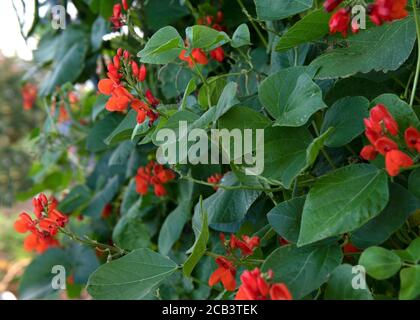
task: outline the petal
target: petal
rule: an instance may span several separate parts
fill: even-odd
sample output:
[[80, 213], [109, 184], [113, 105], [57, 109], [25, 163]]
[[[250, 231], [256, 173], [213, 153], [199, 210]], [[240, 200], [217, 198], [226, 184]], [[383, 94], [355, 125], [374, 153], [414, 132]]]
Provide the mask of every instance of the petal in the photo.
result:
[[270, 290], [270, 294], [271, 300], [292, 300], [292, 296], [286, 285], [283, 283], [273, 284]]
[[225, 269], [221, 276], [221, 280], [225, 289], [228, 291], [234, 291], [236, 288], [236, 281], [235, 277], [230, 270]]
[[108, 79], [101, 79], [98, 84], [98, 88], [100, 92], [101, 93], [106, 95], [110, 95], [114, 89], [114, 84], [112, 80]]
[[221, 277], [225, 269], [219, 267], [213, 272], [209, 279], [208, 283], [210, 287], [211, 287], [217, 284], [221, 279]]

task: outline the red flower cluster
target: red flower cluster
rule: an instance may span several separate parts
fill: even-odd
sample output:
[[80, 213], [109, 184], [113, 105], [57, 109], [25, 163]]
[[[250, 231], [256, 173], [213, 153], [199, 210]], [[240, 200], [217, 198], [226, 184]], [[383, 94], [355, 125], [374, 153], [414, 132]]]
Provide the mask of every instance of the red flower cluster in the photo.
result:
[[113, 8], [113, 14], [110, 18], [111, 23], [113, 24], [113, 29], [115, 30], [119, 30], [123, 25], [124, 27], [124, 18], [122, 14], [122, 9], [123, 9], [128, 12], [129, 6], [128, 1], [126, 0], [122, 0], [122, 5], [119, 3], [114, 5]]
[[[375, 25], [380, 25], [384, 22], [389, 22], [400, 19], [405, 18], [408, 14], [405, 8], [407, 4], [407, 0], [378, 0], [373, 4], [369, 5], [368, 10], [370, 18]], [[353, 33], [357, 33], [359, 31], [359, 27], [356, 22], [351, 24], [351, 10], [350, 7], [341, 8], [334, 13], [331, 18], [329, 24], [331, 34], [340, 33], [345, 37], [348, 35], [349, 27], [350, 26]], [[326, 0], [324, 3], [324, 7], [327, 12], [330, 12], [337, 8], [344, 0]]]
[[32, 108], [35, 103], [37, 96], [37, 86], [31, 83], [27, 83], [22, 87], [21, 91], [23, 102], [23, 106], [24, 110], [28, 110], [32, 109]]
[[58, 204], [54, 198], [49, 201], [45, 195], [41, 193], [38, 197], [33, 198], [34, 214], [36, 218], [34, 219], [26, 212], [21, 213], [14, 225], [15, 230], [20, 233], [25, 233], [29, 231], [31, 233], [25, 238], [24, 245], [25, 250], [30, 251], [35, 250], [39, 253], [45, 252], [48, 248], [58, 246], [59, 244], [58, 240], [54, 238], [60, 228], [65, 226], [68, 222], [68, 217], [57, 210], [56, 208]]
[[368, 7], [368, 11], [372, 22], [377, 25], [381, 25], [385, 22], [390, 22], [407, 17], [408, 13], [405, 9], [407, 5], [407, 0], [376, 0], [376, 2]]
[[[148, 116], [149, 120], [151, 126], [158, 117], [158, 113], [154, 112], [151, 107], [155, 108], [159, 103], [159, 102], [148, 89], [145, 93], [147, 103], [136, 98], [127, 90], [122, 82], [122, 79], [125, 73], [130, 74], [132, 79], [142, 82], [146, 80], [147, 71], [144, 65], [139, 66], [133, 59], [132, 61], [129, 53], [119, 48], [111, 63], [107, 65], [108, 72], [107, 74], [108, 78], [100, 80], [98, 84], [98, 88], [100, 93], [111, 96], [106, 105], [106, 110], [113, 112], [115, 111], [120, 112], [126, 111], [130, 102], [132, 108], [137, 111], [137, 123], [143, 123]], [[121, 63], [123, 59], [125, 63]]]
[[[187, 50], [182, 50], [178, 58], [188, 63], [190, 68], [194, 68], [194, 63], [204, 65], [208, 64], [208, 59], [206, 53], [202, 49], [198, 48], [193, 48], [190, 55], [187, 55]], [[202, 25], [206, 25], [218, 31], [226, 31], [226, 27], [221, 25], [224, 18], [223, 14], [220, 10], [215, 17], [209, 15], [204, 17], [197, 20], [197, 24]], [[210, 57], [215, 60], [221, 63], [225, 58], [225, 54], [222, 46], [210, 51]]]
[[259, 246], [260, 242], [259, 237], [251, 237], [243, 235], [241, 240], [232, 234], [230, 240], [226, 240], [223, 232], [220, 236], [223, 245], [227, 253], [226, 257], [222, 256], [218, 256], [215, 261], [217, 263], [218, 267], [212, 274], [209, 279], [209, 286], [213, 286], [222, 281], [224, 288], [228, 291], [234, 291], [236, 287], [236, 268], [235, 263], [237, 258], [234, 254], [233, 250], [239, 249], [242, 257], [247, 257], [253, 254], [254, 250]]
[[172, 170], [164, 168], [162, 165], [158, 164], [151, 160], [145, 167], [140, 167], [137, 172], [136, 178], [136, 189], [139, 194], [143, 195], [147, 194], [149, 185], [153, 185], [155, 195], [158, 197], [164, 196], [168, 193], [163, 185], [176, 178], [175, 174]]
[[[385, 164], [387, 172], [391, 176], [397, 176], [401, 168], [407, 168], [413, 165], [413, 160], [405, 153], [399, 150], [398, 144], [390, 138], [398, 136], [399, 131], [398, 124], [384, 105], [379, 104], [371, 109], [369, 118], [364, 120], [366, 129], [365, 134], [371, 144], [362, 148], [360, 155], [364, 160], [374, 160], [379, 153], [385, 157]], [[405, 131], [406, 143], [410, 149], [414, 149], [420, 139], [420, 133], [414, 128], [410, 127]]]
[[292, 300], [292, 296], [286, 285], [283, 283], [276, 283], [274, 284], [270, 283], [273, 277], [272, 271], [270, 270], [266, 273], [261, 273], [258, 267], [251, 271], [244, 271], [240, 278], [241, 278], [242, 283], [236, 295], [235, 300]]
[[[217, 174], [214, 174], [207, 179], [207, 182], [213, 184], [219, 184], [220, 180], [221, 181], [223, 177], [223, 175], [219, 173], [215, 173]], [[216, 186], [213, 187], [214, 190], [218, 190], [218, 187]]]

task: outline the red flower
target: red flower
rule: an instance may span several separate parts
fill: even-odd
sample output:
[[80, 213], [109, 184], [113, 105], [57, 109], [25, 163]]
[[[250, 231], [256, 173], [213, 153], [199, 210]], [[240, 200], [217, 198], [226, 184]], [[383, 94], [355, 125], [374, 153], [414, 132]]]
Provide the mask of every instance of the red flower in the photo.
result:
[[122, 0], [122, 3], [124, 10], [127, 10], [125, 11], [129, 10], [129, 5], [127, 0]]
[[138, 64], [134, 61], [132, 61], [131, 64], [132, 69], [132, 73], [135, 78], [137, 78], [139, 74], [139, 69]]
[[138, 80], [141, 82], [145, 81], [147, 74], [147, 70], [145, 65], [143, 65], [145, 64], [141, 65], [138, 76]]
[[37, 95], [37, 88], [35, 84], [27, 83], [23, 86], [23, 87], [21, 91], [23, 102], [23, 109], [28, 110], [32, 109], [32, 108], [35, 103]]
[[106, 205], [103, 210], [101, 214], [101, 217], [104, 219], [106, 219], [111, 216], [113, 209], [113, 208], [112, 204], [106, 204]]
[[114, 30], [117, 30], [121, 28], [124, 24], [122, 20], [122, 16], [121, 12], [122, 8], [121, 4], [115, 4], [113, 7], [113, 14], [109, 19], [113, 25]]
[[99, 81], [98, 88], [101, 93], [107, 95], [111, 95], [110, 99], [106, 102], [106, 109], [111, 112], [116, 111], [122, 112], [127, 109], [129, 104], [134, 98], [123, 86], [110, 79], [103, 79]]
[[386, 154], [385, 159], [385, 163], [386, 169], [389, 175], [391, 176], [395, 176], [399, 174], [401, 168], [406, 168], [410, 167], [414, 164], [412, 159], [406, 154], [401, 151], [397, 150], [391, 150]]
[[346, 8], [341, 8], [343, 9], [340, 9], [335, 13], [332, 16], [329, 23], [330, 33], [334, 34], [338, 32], [342, 33], [343, 37], [347, 37], [350, 21], [351, 19], [350, 10]]
[[392, 150], [398, 150], [398, 144], [396, 143], [392, 140], [386, 137], [382, 137], [378, 139], [375, 144], [376, 149], [380, 154], [385, 155], [386, 155], [386, 153]]
[[179, 56], [180, 59], [189, 63], [190, 68], [194, 68], [194, 63], [204, 65], [208, 64], [208, 60], [206, 55], [204, 51], [202, 49], [198, 48], [194, 48], [191, 53], [191, 56], [186, 56], [187, 50], [182, 50]]
[[210, 52], [210, 56], [215, 60], [221, 63], [222, 63], [225, 57], [224, 51], [222, 47], [218, 47]]
[[418, 151], [420, 154], [420, 132], [416, 129], [412, 127], [409, 127], [405, 132], [405, 140], [407, 145], [409, 149], [413, 150], [414, 149]]
[[139, 167], [136, 177], [136, 190], [139, 194], [143, 195], [147, 194], [149, 185], [153, 185], [155, 195], [159, 197], [163, 196], [167, 194], [164, 184], [168, 183], [176, 177], [175, 173], [171, 170], [165, 168], [161, 165], [151, 161], [144, 167]]
[[150, 89], [147, 89], [145, 93], [145, 96], [150, 105], [153, 105], [151, 106], [156, 107], [158, 104], [159, 106], [160, 100], [156, 98], [155, 98], [153, 94]]
[[270, 289], [270, 294], [271, 300], [292, 300], [292, 296], [286, 285], [283, 283], [278, 283], [273, 285], [272, 285]]
[[36, 221], [32, 220], [32, 218], [26, 213], [24, 212], [20, 214], [18, 220], [15, 222], [14, 227], [17, 232], [21, 233], [25, 233], [29, 231], [34, 231], [36, 228]]
[[379, 25], [383, 24], [383, 22], [389, 22], [407, 17], [408, 13], [405, 9], [407, 5], [407, 0], [377, 0], [374, 4], [369, 7], [369, 14], [371, 19], [374, 24]]
[[[215, 173], [217, 174], [214, 174], [207, 179], [207, 183], [208, 182], [212, 184], [219, 184], [220, 180], [221, 181], [223, 177], [224, 176], [219, 173]], [[218, 190], [218, 188], [217, 186], [213, 186], [214, 191], [215, 190]]]
[[346, 253], [356, 253], [361, 252], [361, 249], [358, 248], [353, 245], [353, 244], [349, 242], [343, 247], [343, 251], [346, 255]]
[[239, 248], [241, 251], [242, 255], [246, 257], [247, 256], [252, 255], [255, 249], [259, 246], [260, 242], [260, 240], [258, 236], [251, 237], [244, 235], [242, 236], [242, 240], [241, 240], [237, 238], [232, 233], [230, 240], [230, 247], [233, 249]]
[[24, 249], [30, 251], [35, 250], [40, 253], [45, 251], [50, 247], [59, 245], [59, 242], [54, 237], [57, 233], [60, 227], [64, 227], [68, 222], [68, 217], [64, 215], [56, 209], [58, 203], [53, 197], [49, 203], [44, 193], [39, 195], [40, 196], [34, 198], [32, 202], [33, 202], [36, 219], [32, 219], [30, 215], [26, 213], [21, 213], [14, 226], [16, 231], [20, 233], [25, 233], [29, 231], [31, 233], [25, 238], [24, 245]]
[[326, 0], [323, 5], [325, 9], [327, 12], [331, 12], [340, 5], [343, 0]]
[[360, 155], [363, 159], [368, 160], [375, 160], [378, 154], [378, 152], [375, 147], [371, 145], [364, 146], [360, 153]]
[[255, 270], [249, 271], [244, 271], [240, 278], [241, 278], [242, 283], [236, 295], [235, 300], [292, 300], [292, 297], [286, 285], [282, 283], [270, 284], [269, 281], [271, 281], [272, 276], [272, 272], [268, 272], [267, 274], [262, 274], [258, 268], [253, 269]]
[[216, 262], [219, 266], [212, 274], [209, 279], [208, 283], [211, 287], [215, 285], [221, 281], [224, 287], [227, 291], [234, 291], [236, 288], [236, 278], [235, 280], [236, 273], [236, 269], [231, 261], [230, 261], [224, 257], [220, 256], [216, 258]]

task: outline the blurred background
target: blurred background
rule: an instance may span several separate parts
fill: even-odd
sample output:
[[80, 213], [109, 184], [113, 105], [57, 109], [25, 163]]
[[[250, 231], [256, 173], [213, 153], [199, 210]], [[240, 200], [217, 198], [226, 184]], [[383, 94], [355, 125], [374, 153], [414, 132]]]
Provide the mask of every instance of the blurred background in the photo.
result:
[[43, 114], [33, 98], [36, 93], [36, 85], [24, 84], [22, 79], [32, 69], [32, 50], [36, 48], [37, 38], [29, 37], [26, 42], [21, 32], [28, 32], [34, 16], [34, 1], [7, 0], [0, 2], [0, 27], [2, 31], [0, 35], [0, 294], [3, 299], [12, 299], [17, 290], [17, 281], [23, 270], [30, 260], [30, 255], [23, 250], [22, 243], [24, 236], [15, 232], [13, 226], [17, 216], [20, 212], [32, 209], [30, 201], [19, 201], [19, 194], [32, 186], [29, 177], [29, 171], [34, 156], [31, 144], [28, 139], [33, 131], [37, 129], [43, 121]]

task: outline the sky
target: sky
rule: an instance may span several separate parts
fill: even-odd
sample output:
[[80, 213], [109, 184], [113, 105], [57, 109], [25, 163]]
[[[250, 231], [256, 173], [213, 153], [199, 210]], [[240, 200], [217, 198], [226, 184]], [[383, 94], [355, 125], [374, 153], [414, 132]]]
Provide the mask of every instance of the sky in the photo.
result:
[[[36, 45], [36, 39], [31, 39], [26, 43], [20, 32], [19, 24], [12, 2], [13, 2], [22, 16], [23, 12], [21, 2], [20, 0], [0, 0], [0, 31], [0, 49], [6, 57], [17, 56], [24, 60], [31, 60], [32, 56], [31, 49], [35, 49]], [[25, 28], [29, 28], [28, 24], [32, 21], [33, 7], [33, 1], [26, 1], [28, 13], [24, 20], [27, 24]]]

